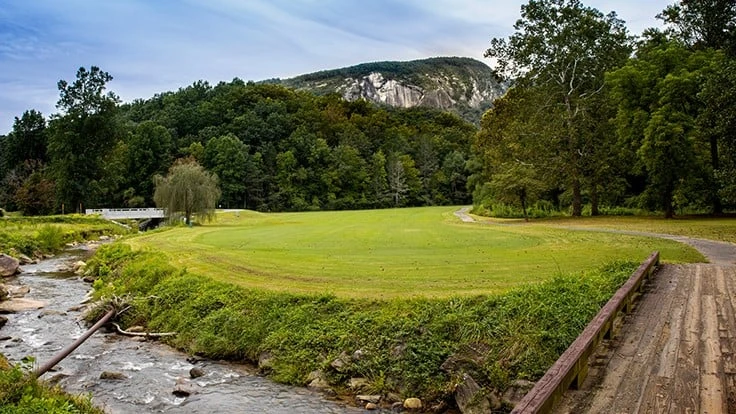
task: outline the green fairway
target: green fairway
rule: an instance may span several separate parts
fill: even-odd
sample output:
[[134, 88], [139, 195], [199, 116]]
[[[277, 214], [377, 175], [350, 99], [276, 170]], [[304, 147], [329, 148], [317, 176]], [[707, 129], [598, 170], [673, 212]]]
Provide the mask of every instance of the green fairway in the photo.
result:
[[164, 251], [172, 262], [192, 272], [242, 286], [300, 293], [333, 293], [339, 296], [370, 298], [384, 298], [414, 296], [437, 297], [501, 292], [518, 285], [541, 281], [554, 275], [590, 269], [614, 260], [642, 260], [654, 250], [660, 250], [664, 261], [689, 262], [703, 260], [702, 256], [691, 248], [671, 241], [606, 233], [562, 230], [542, 225], [488, 225], [460, 222], [452, 213], [458, 208], [448, 207], [356, 211], [265, 214], [249, 212], [219, 214], [217, 223], [191, 228], [182, 227], [132, 238], [127, 241], [136, 248], [153, 248]]

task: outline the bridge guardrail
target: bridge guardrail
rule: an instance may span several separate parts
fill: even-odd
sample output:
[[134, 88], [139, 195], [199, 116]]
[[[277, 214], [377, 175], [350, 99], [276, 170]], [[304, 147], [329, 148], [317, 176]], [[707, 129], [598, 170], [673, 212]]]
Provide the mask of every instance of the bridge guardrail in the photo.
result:
[[152, 218], [165, 218], [165, 210], [158, 208], [105, 208], [103, 209], [86, 209], [84, 214], [98, 214], [107, 219], [129, 219]]
[[588, 371], [588, 360], [602, 339], [610, 338], [617, 315], [623, 310], [628, 314], [632, 309], [634, 296], [641, 291], [644, 282], [654, 271], [659, 262], [659, 252], [655, 251], [644, 261], [628, 280], [613, 296], [604, 306], [576, 339], [545, 374], [515, 407], [511, 414], [532, 413], [546, 413], [551, 411], [555, 404], [566, 390], [572, 386], [578, 389], [582, 384]]

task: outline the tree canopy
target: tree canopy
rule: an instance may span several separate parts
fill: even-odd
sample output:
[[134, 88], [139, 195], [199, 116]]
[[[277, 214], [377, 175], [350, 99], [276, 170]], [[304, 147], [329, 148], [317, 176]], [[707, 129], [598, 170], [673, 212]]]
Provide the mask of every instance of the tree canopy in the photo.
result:
[[170, 218], [174, 218], [178, 213], [183, 216], [187, 225], [191, 224], [191, 220], [193, 216], [202, 221], [207, 221], [213, 219], [218, 200], [221, 194], [218, 185], [218, 179], [216, 175], [207, 171], [193, 159], [181, 159], [174, 163], [165, 177], [158, 175], [154, 177], [155, 188], [154, 199], [158, 208], [164, 208]]

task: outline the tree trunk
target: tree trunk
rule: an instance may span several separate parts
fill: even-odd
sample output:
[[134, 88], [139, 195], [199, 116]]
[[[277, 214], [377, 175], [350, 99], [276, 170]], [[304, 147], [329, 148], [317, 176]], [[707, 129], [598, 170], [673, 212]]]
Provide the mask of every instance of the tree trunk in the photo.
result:
[[582, 202], [581, 185], [579, 179], [576, 177], [574, 177], [572, 183], [573, 196], [572, 205], [572, 216], [576, 217], [580, 217], [582, 214]]
[[665, 195], [664, 200], [665, 218], [669, 219], [674, 217], [674, 213], [673, 196], [674, 191], [672, 190], [668, 190]]
[[527, 223], [529, 221], [526, 208], [526, 191], [527, 190], [523, 189], [520, 192], [520, 199], [522, 207], [524, 219]]
[[[710, 147], [712, 166], [714, 171], [718, 171], [720, 167], [718, 151], [718, 142], [716, 137], [712, 136], [710, 138]], [[713, 214], [718, 215], [723, 214], [722, 206], [720, 198], [718, 194], [717, 186], [714, 185], [711, 196], [712, 200]]]
[[591, 190], [591, 215], [593, 216], [597, 216], [600, 214], [599, 209], [599, 195], [598, 190], [596, 185], [593, 185], [593, 187]]

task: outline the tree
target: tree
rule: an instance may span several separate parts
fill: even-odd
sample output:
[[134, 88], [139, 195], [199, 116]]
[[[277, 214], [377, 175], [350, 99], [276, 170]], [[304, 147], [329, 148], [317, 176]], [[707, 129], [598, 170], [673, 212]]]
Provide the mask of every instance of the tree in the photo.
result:
[[705, 104], [699, 116], [698, 123], [710, 141], [714, 173], [717, 195], [716, 199], [731, 207], [736, 207], [736, 59], [719, 59], [713, 71], [707, 78], [699, 95]]
[[166, 177], [158, 175], [154, 177], [155, 190], [154, 195], [154, 201], [158, 207], [166, 209], [168, 217], [172, 218], [178, 213], [183, 214], [187, 225], [191, 224], [192, 215], [203, 221], [214, 219], [216, 204], [221, 194], [219, 189], [217, 176], [207, 171], [193, 159], [181, 159], [174, 163]]
[[151, 202], [153, 195], [153, 176], [164, 173], [171, 164], [173, 139], [166, 128], [150, 120], [139, 123], [133, 130], [127, 142], [127, 157], [125, 161], [127, 170], [127, 187], [133, 190], [128, 194], [126, 201], [136, 197], [143, 197], [144, 203]]
[[632, 59], [623, 67], [611, 73], [608, 80], [614, 101], [618, 107], [616, 119], [618, 135], [631, 160], [636, 160], [634, 167], [647, 179], [643, 200], [645, 206], [662, 209], [667, 217], [673, 217], [676, 205], [703, 204], [713, 189], [704, 184], [709, 181], [707, 168], [708, 146], [704, 131], [697, 127], [699, 112], [703, 105], [700, 99], [701, 79], [710, 71], [713, 52], [692, 52], [675, 40], [658, 45], [641, 48], [636, 58]]
[[40, 112], [33, 110], [29, 110], [24, 112], [20, 118], [16, 117], [11, 131], [9, 135], [0, 139], [0, 183], [4, 183], [0, 188], [0, 203], [12, 209], [16, 208], [15, 201], [15, 193], [21, 184], [35, 168], [29, 170], [28, 166], [34, 166], [43, 164], [47, 162], [47, 134], [46, 121]]
[[31, 109], [24, 112], [20, 118], [16, 117], [10, 134], [5, 138], [6, 144], [0, 157], [2, 157], [8, 170], [16, 167], [27, 160], [37, 160], [43, 162], [47, 162], [47, 141], [46, 120], [40, 112]]
[[677, 3], [669, 5], [657, 17], [669, 25], [670, 33], [696, 49], [720, 49], [736, 54], [736, 3], [732, 0], [682, 0]]
[[106, 155], [115, 148], [115, 143], [120, 140], [123, 130], [116, 116], [116, 111], [119, 100], [112, 91], [105, 93], [106, 84], [113, 77], [93, 65], [89, 71], [82, 67], [77, 71], [77, 79], [71, 84], [63, 80], [59, 80], [58, 87], [61, 95], [56, 107], [63, 112], [53, 116], [51, 120], [48, 150], [51, 170], [56, 182], [57, 200], [73, 209], [81, 208], [83, 204], [91, 207], [104, 203], [105, 196], [118, 189], [105, 189], [101, 183], [103, 178]]
[[485, 55], [497, 59], [497, 71], [517, 79], [517, 87], [538, 89], [541, 100], [535, 104], [543, 107], [555, 117], [547, 119], [559, 126], [551, 129], [539, 124], [539, 130], [548, 133], [543, 138], [548, 144], [549, 157], [558, 161], [549, 165], [555, 169], [546, 171], [547, 175], [558, 175], [565, 184], [572, 197], [572, 215], [579, 216], [582, 212], [582, 189], [585, 165], [589, 163], [586, 159], [589, 153], [585, 148], [596, 145], [594, 140], [597, 134], [590, 134], [580, 127], [582, 120], [591, 109], [593, 99], [603, 90], [605, 72], [617, 67], [625, 62], [631, 50], [630, 40], [623, 21], [619, 20], [614, 12], [604, 16], [599, 10], [584, 6], [579, 0], [531, 0], [520, 9], [522, 17], [514, 25], [516, 32], [507, 39], [494, 38]]
[[244, 206], [246, 201], [245, 199], [246, 187], [246, 168], [249, 163], [248, 147], [232, 134], [230, 134], [210, 140], [207, 144], [204, 151], [204, 164], [207, 168], [218, 176], [222, 193], [221, 201], [229, 208], [232, 206]]
[[28, 216], [35, 215], [45, 215], [53, 212], [54, 206], [54, 184], [44, 173], [42, 169], [38, 169], [33, 172], [22, 184], [15, 194], [15, 202], [19, 209], [23, 214]]
[[549, 160], [548, 151], [545, 147], [549, 142], [539, 137], [551, 135], [539, 126], [545, 124], [544, 120], [548, 113], [537, 109], [531, 104], [539, 98], [534, 93], [535, 89], [513, 87], [506, 95], [495, 102], [494, 107], [483, 116], [480, 130], [475, 139], [474, 150], [484, 162], [477, 173], [483, 180], [474, 179], [479, 187], [475, 189], [477, 195], [476, 204], [483, 205], [497, 202], [520, 206], [526, 220], [528, 206], [544, 190], [553, 184], [545, 183], [545, 173], [549, 168], [548, 164]]

